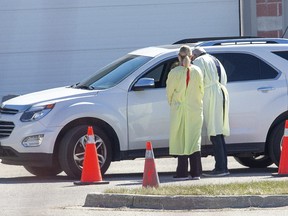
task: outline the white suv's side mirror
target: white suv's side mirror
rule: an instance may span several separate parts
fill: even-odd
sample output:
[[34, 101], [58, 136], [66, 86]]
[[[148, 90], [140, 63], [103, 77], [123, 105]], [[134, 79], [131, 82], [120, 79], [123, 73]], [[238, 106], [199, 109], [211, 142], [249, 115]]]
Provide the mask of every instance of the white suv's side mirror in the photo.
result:
[[145, 90], [143, 89], [151, 88], [155, 88], [155, 83], [154, 78], [142, 78], [138, 80], [135, 84], [132, 89], [136, 91]]

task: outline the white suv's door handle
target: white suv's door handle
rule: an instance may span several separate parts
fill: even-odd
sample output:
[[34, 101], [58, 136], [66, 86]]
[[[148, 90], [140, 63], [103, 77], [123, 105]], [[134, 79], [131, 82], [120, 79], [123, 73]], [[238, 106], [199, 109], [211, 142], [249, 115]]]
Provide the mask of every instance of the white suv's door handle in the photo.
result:
[[258, 91], [265, 92], [265, 93], [269, 91], [275, 90], [275, 88], [273, 87], [261, 87], [257, 89]]

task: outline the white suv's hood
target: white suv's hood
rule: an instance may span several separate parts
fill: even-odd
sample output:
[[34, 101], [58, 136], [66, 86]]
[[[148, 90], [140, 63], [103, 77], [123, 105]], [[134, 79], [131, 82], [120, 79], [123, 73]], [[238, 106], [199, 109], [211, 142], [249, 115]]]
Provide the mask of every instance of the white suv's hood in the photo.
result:
[[19, 96], [11, 99], [4, 102], [2, 106], [9, 105], [32, 105], [37, 103], [41, 103], [47, 101], [55, 101], [55, 102], [67, 99], [71, 97], [76, 98], [80, 96], [82, 97], [86, 95], [88, 95], [87, 96], [91, 94], [91, 90], [75, 89], [76, 88], [65, 87], [61, 87], [59, 88], [55, 88], [37, 92], [32, 93]]

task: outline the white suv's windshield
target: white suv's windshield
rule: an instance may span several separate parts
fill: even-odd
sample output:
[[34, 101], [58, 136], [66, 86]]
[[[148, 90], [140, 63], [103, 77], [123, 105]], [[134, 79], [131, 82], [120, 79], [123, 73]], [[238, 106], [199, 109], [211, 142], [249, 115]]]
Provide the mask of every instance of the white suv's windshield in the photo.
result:
[[131, 55], [127, 55], [123, 57], [108, 65], [86, 80], [74, 86], [75, 88], [94, 89], [104, 89], [109, 88], [114, 86], [120, 82], [132, 73], [153, 58], [151, 57], [143, 56]]

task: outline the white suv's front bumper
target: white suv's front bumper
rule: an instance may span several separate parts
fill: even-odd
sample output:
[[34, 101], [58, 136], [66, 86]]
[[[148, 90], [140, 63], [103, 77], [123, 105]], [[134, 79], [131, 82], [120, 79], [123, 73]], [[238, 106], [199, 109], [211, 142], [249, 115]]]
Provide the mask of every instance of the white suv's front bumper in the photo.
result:
[[[9, 125], [9, 129], [8, 134], [0, 136], [0, 159], [2, 159], [2, 163], [13, 164], [25, 165], [42, 166], [50, 165], [52, 162], [52, 157], [54, 146], [55, 141], [59, 132], [60, 128], [56, 127], [49, 127], [49, 131], [40, 121], [34, 122], [23, 122], [19, 121], [21, 113], [14, 115], [2, 115], [0, 122], [0, 132], [6, 130], [5, 125]], [[25, 139], [34, 137], [40, 136], [41, 138], [38, 144], [34, 142], [34, 144], [30, 146], [23, 142]]]

